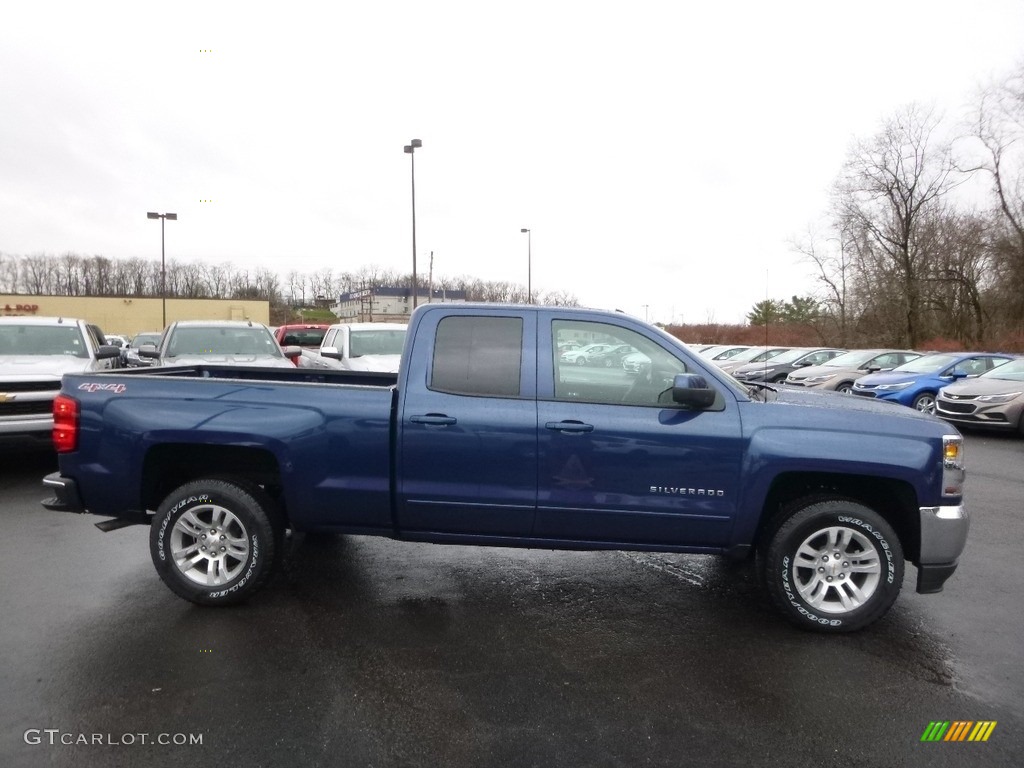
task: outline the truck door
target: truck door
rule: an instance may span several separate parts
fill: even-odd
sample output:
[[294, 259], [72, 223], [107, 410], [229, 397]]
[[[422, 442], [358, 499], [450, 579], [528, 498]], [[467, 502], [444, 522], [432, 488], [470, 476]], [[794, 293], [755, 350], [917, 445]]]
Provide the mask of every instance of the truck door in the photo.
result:
[[415, 532], [509, 536], [528, 536], [533, 526], [537, 487], [537, 453], [535, 379], [536, 312], [475, 314], [468, 309], [427, 313], [418, 326], [408, 360], [408, 374], [400, 402], [396, 472], [398, 494], [396, 511], [398, 527], [405, 533]]
[[[692, 411], [672, 403], [668, 389], [675, 374], [689, 371], [684, 354], [637, 331], [612, 323], [559, 318], [556, 312], [541, 315], [538, 397], [539, 470], [538, 505], [534, 536], [556, 539], [717, 547], [727, 543], [737, 508], [737, 492], [742, 448], [737, 403], [730, 392], [721, 392], [712, 410]], [[586, 340], [631, 346], [636, 352], [624, 355], [620, 364], [612, 366], [581, 365], [562, 361], [559, 347]]]

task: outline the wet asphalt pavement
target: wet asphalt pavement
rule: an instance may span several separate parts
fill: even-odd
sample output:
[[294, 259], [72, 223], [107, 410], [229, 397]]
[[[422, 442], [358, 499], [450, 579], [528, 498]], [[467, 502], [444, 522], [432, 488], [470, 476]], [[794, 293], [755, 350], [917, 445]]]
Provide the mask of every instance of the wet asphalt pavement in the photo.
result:
[[[852, 636], [822, 637], [792, 628], [773, 613], [751, 569], [708, 557], [651, 554], [550, 552], [411, 544], [362, 537], [312, 538], [293, 542], [287, 568], [250, 604], [235, 608], [200, 608], [178, 599], [159, 581], [148, 555], [148, 530], [136, 526], [104, 535], [92, 525], [100, 519], [45, 511], [40, 478], [56, 465], [48, 453], [0, 453], [0, 766], [601, 766], [682, 765], [725, 766], [1014, 766], [1024, 763], [1024, 557], [1024, 440], [968, 435], [970, 537], [958, 571], [941, 595], [916, 595], [911, 566], [900, 598], [885, 620]], [[987, 743], [920, 743], [923, 730], [933, 720], [998, 721]]]

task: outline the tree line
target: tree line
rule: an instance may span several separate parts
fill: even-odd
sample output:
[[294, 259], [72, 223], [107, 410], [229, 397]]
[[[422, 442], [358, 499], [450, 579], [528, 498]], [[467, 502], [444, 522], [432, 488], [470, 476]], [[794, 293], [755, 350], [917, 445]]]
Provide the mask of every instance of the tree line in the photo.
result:
[[[145, 297], [161, 297], [166, 280], [166, 296], [170, 298], [202, 299], [207, 298], [268, 300], [271, 306], [271, 322], [279, 324], [288, 321], [298, 308], [336, 301], [341, 293], [385, 287], [412, 288], [412, 275], [371, 267], [364, 267], [354, 272], [336, 272], [328, 268], [309, 273], [292, 270], [283, 277], [266, 268], [248, 269], [236, 267], [229, 263], [211, 264], [173, 260], [167, 262], [166, 275], [162, 277], [160, 261], [137, 258], [117, 259], [68, 253], [58, 256], [45, 254], [17, 255], [0, 253], [0, 293], [28, 295]], [[444, 278], [433, 280], [434, 290], [465, 291], [467, 300], [503, 303], [527, 303], [526, 287], [506, 281], [486, 281], [471, 277]], [[533, 301], [539, 304], [569, 306], [579, 305], [576, 296], [563, 291], [543, 292], [533, 291]], [[421, 292], [428, 287], [421, 277], [418, 281]]]

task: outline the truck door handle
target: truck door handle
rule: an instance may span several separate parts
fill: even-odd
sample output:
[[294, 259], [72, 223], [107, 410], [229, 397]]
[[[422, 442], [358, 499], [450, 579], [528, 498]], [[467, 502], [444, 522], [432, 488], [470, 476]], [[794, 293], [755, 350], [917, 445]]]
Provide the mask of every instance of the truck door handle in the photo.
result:
[[551, 430], [569, 433], [588, 433], [594, 430], [593, 425], [573, 420], [565, 420], [558, 422], [546, 422], [545, 428]]
[[428, 414], [424, 415], [416, 415], [409, 418], [412, 423], [434, 426], [448, 426], [457, 424], [457, 418], [447, 416], [443, 414]]

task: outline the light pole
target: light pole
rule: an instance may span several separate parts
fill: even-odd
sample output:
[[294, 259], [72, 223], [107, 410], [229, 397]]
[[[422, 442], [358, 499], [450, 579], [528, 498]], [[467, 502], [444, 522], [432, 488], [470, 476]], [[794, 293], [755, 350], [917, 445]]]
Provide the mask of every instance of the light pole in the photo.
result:
[[521, 233], [526, 233], [528, 237], [528, 299], [527, 303], [532, 305], [532, 290], [531, 281], [532, 259], [532, 233], [531, 229], [525, 228], [521, 228]]
[[422, 147], [422, 141], [418, 139], [412, 139], [410, 143], [404, 147], [404, 152], [410, 154], [411, 166], [412, 213], [412, 255], [413, 269], [412, 273], [413, 287], [413, 309], [417, 308], [417, 299], [418, 287], [417, 283], [416, 250], [416, 226], [415, 203], [415, 168], [414, 153], [415, 149]]
[[153, 212], [147, 212], [147, 219], [161, 219], [161, 287], [162, 309], [162, 327], [166, 327], [166, 279], [165, 256], [165, 248], [164, 225], [165, 220], [177, 220], [177, 213], [165, 213], [161, 214]]

